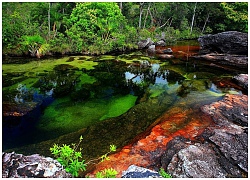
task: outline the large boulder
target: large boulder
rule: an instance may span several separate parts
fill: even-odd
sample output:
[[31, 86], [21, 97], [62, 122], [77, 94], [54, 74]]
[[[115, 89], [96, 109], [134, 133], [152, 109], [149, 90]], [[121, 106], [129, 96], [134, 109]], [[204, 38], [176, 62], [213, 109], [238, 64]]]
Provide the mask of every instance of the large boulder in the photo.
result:
[[205, 132], [204, 138], [216, 145], [225, 158], [225, 160], [234, 166], [233, 169], [247, 173], [248, 171], [248, 134], [247, 130], [248, 126], [248, 95], [226, 95], [224, 99], [218, 102], [213, 103], [209, 105], [202, 106], [202, 111], [212, 116], [215, 123], [215, 125], [207, 128]]
[[143, 49], [147, 48], [155, 43], [150, 39], [152, 38], [148, 38], [145, 40], [140, 40], [138, 43], [138, 49]]
[[212, 147], [211, 147], [207, 144], [196, 143], [191, 145], [190, 145], [185, 148], [181, 149], [179, 152], [172, 157], [172, 160], [168, 166], [167, 171], [171, 173], [173, 177], [184, 178], [225, 178], [226, 173], [225, 171], [220, 165], [219, 159], [215, 156], [215, 152]]
[[210, 115], [213, 119], [214, 123], [207, 127], [201, 136], [197, 137], [195, 142], [181, 137], [176, 137], [168, 143], [165, 153], [161, 157], [161, 163], [163, 168], [174, 177], [181, 178], [185, 178], [189, 177], [200, 178], [202, 177], [207, 178], [220, 177], [218, 178], [229, 177], [247, 177], [248, 171], [248, 137], [247, 133], [248, 121], [248, 96], [244, 95], [226, 95], [222, 100], [211, 104], [202, 106], [201, 110], [205, 113], [204, 116]]
[[56, 160], [53, 159], [49, 157], [44, 157], [37, 154], [34, 154], [29, 156], [25, 156], [21, 154], [17, 154], [13, 152], [11, 153], [4, 153], [6, 152], [2, 153], [2, 177], [5, 178], [69, 178], [73, 176], [64, 170], [62, 165]]
[[200, 44], [201, 48], [201, 52], [202, 54], [206, 54], [214, 52], [219, 53], [231, 54], [246, 55], [248, 54], [248, 34], [235, 31], [226, 31], [228, 32], [224, 32], [212, 35], [211, 34], [203, 36], [201, 36], [198, 40]]
[[248, 67], [248, 34], [235, 31], [226, 31], [228, 32], [224, 32], [212, 35], [211, 34], [203, 36], [201, 36], [198, 40], [200, 44], [201, 48], [198, 55], [195, 55], [194, 58], [202, 60], [211, 61], [213, 62], [209, 65], [211, 66], [219, 68], [225, 69], [224, 65], [228, 65], [234, 67], [243, 69], [247, 69]]

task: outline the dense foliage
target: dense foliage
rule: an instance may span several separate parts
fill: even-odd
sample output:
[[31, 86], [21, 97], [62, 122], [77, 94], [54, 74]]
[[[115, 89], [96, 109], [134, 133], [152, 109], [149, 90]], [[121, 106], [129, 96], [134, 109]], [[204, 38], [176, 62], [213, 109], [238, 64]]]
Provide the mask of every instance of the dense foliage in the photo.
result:
[[39, 56], [44, 54], [57, 53], [63, 54], [68, 53], [75, 53], [102, 54], [108, 52], [117, 50], [122, 51], [135, 48], [138, 40], [149, 37], [154, 38], [163, 32], [166, 34], [167, 41], [171, 42], [178, 39], [187, 39], [196, 38], [202, 34], [215, 33], [231, 30], [235, 30], [243, 32], [248, 32], [248, 2], [197, 2], [116, 2], [84, 2], [80, 3], [68, 2], [28, 2], [2, 2], [2, 40], [3, 54], [21, 55], [26, 54]]

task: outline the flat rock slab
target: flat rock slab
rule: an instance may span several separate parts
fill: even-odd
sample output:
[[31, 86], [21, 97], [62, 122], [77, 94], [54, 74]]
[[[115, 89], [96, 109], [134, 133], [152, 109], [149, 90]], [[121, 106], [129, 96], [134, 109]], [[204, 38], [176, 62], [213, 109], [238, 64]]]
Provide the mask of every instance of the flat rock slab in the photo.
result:
[[209, 54], [201, 55], [196, 55], [192, 56], [193, 58], [202, 60], [209, 61], [212, 63], [214, 63], [210, 65], [213, 66], [213, 64], [220, 65], [227, 65], [236, 67], [241, 68], [248, 68], [248, 57], [245, 55], [237, 55], [225, 54], [211, 53], [207, 53]]

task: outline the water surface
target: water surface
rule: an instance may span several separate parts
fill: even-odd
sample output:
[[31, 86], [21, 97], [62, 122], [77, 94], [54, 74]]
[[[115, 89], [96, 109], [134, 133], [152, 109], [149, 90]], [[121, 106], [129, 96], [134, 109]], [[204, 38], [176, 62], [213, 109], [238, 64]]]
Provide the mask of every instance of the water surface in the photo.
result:
[[[14, 148], [20, 148], [20, 152], [25, 153], [23, 146], [33, 144], [37, 144], [47, 140], [53, 140], [74, 132], [79, 132], [86, 128], [89, 130], [106, 126], [100, 130], [102, 136], [93, 130], [91, 138], [86, 135], [86, 141], [91, 146], [100, 141], [101, 136], [107, 137], [103, 134], [111, 134], [103, 141], [105, 146], [115, 142], [119, 146], [123, 145], [137, 135], [145, 130], [163, 113], [171, 107], [183, 105], [187, 108], [198, 108], [202, 105], [221, 99], [227, 93], [241, 93], [241, 91], [231, 87], [222, 88], [217, 86], [218, 81], [228, 80], [237, 73], [211, 68], [197, 60], [193, 60], [188, 56], [196, 53], [200, 49], [196, 44], [178, 44], [172, 47], [175, 58], [163, 60], [153, 56], [149, 56], [143, 51], [117, 55], [87, 56], [76, 56], [46, 59], [12, 59], [8, 61], [4, 61], [2, 66], [3, 72], [3, 150]], [[25, 151], [32, 154], [31, 149]], [[116, 130], [119, 134], [113, 135]], [[105, 128], [110, 130], [103, 132]], [[91, 152], [91, 148], [85, 151]], [[45, 148], [49, 149], [50, 144]]]

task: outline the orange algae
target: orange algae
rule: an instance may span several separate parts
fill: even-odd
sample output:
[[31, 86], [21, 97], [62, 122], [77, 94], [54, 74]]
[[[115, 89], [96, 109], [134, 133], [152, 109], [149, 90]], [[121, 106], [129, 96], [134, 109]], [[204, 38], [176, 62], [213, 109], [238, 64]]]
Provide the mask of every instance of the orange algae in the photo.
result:
[[167, 143], [177, 136], [181, 136], [193, 140], [202, 133], [207, 126], [209, 126], [212, 121], [211, 117], [205, 115], [200, 112], [192, 110], [193, 109], [184, 110], [180, 108], [173, 108], [168, 111], [155, 121], [160, 122], [153, 127], [148, 135], [146, 135], [135, 143], [125, 146], [118, 152], [109, 156], [110, 160], [102, 162], [96, 165], [96, 169], [87, 175], [92, 178], [97, 172], [102, 170], [106, 168], [111, 168], [115, 169], [118, 173], [118, 178], [122, 176], [122, 171], [124, 171], [132, 164], [143, 167], [149, 167], [152, 162], [152, 153], [157, 151], [159, 155], [163, 154], [166, 149]]

